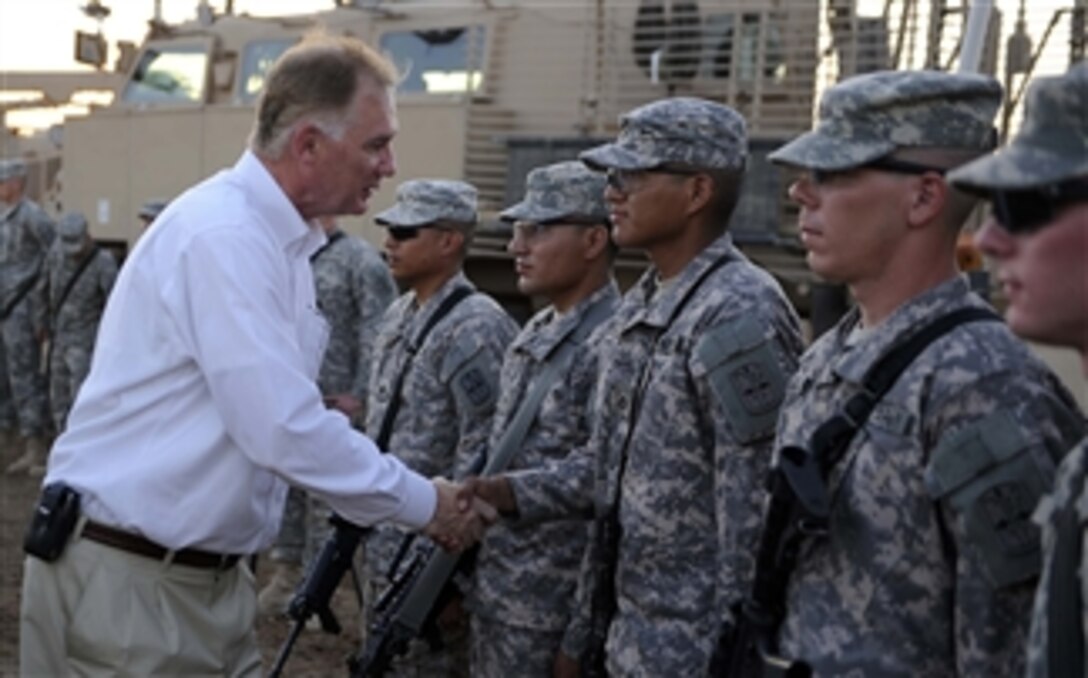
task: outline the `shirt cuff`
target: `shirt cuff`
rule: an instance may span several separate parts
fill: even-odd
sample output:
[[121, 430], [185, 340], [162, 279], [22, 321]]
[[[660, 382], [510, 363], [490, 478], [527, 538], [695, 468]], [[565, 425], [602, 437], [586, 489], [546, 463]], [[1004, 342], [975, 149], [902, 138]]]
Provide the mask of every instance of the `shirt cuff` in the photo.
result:
[[420, 529], [426, 526], [432, 519], [437, 507], [437, 493], [433, 482], [414, 472], [409, 470], [405, 466], [404, 485], [406, 498], [394, 520], [398, 523], [412, 529]]

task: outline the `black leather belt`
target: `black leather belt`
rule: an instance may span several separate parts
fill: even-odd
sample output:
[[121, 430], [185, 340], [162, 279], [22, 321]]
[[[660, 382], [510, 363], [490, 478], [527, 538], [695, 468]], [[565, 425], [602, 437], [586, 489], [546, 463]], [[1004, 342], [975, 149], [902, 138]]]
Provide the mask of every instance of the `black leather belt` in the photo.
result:
[[[171, 550], [138, 535], [87, 520], [82, 531], [82, 536], [87, 539], [131, 553], [156, 560], [166, 560]], [[173, 551], [171, 562], [181, 565], [204, 569], [227, 569], [233, 567], [242, 556], [234, 554], [219, 554], [191, 548]]]

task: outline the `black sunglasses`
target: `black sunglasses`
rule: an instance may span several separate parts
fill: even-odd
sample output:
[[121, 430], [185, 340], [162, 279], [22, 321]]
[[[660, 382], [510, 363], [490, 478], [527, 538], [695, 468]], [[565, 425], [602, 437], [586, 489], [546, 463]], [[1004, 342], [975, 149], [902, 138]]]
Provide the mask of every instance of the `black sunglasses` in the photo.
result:
[[920, 175], [933, 172], [943, 176], [947, 170], [943, 168], [886, 157], [882, 157], [864, 164], [846, 169], [834, 170], [811, 169], [810, 174], [814, 182], [820, 185], [830, 183], [837, 179], [865, 169], [869, 169], [899, 174]]
[[1088, 180], [1074, 180], [1034, 189], [1020, 190], [992, 190], [988, 196], [992, 203], [994, 217], [1005, 230], [1013, 234], [1030, 233], [1038, 230], [1056, 219], [1064, 208], [1076, 203], [1088, 202]]
[[400, 242], [406, 241], [414, 239], [418, 236], [421, 229], [418, 227], [392, 226], [388, 226], [386, 229], [390, 237], [394, 240]]
[[702, 172], [702, 170], [691, 168], [664, 165], [652, 168], [633, 170], [609, 168], [606, 173], [607, 186], [621, 193], [628, 194], [637, 190], [637, 184], [647, 175], [653, 173], [681, 176], [693, 176]]
[[416, 238], [423, 229], [429, 229], [443, 231], [450, 231], [454, 229], [443, 226], [432, 224], [418, 226], [387, 226], [386, 231], [393, 240], [400, 242], [411, 240]]

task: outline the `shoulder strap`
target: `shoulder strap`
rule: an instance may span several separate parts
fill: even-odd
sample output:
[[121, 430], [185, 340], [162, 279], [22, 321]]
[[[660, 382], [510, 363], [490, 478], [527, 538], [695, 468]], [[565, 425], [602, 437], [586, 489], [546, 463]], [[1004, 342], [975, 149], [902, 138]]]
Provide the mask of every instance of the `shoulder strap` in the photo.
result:
[[41, 257], [32, 275], [28, 276], [16, 289], [14, 294], [8, 302], [0, 311], [0, 321], [5, 321], [19, 304], [35, 286], [40, 275], [43, 265], [44, 257]]
[[374, 441], [381, 451], [386, 451], [392, 432], [392, 427], [401, 403], [401, 392], [406, 375], [416, 354], [423, 344], [433, 327], [441, 320], [461, 301], [474, 293], [473, 289], [467, 286], [460, 286], [452, 291], [437, 308], [407, 347], [408, 356], [394, 382], [389, 405], [384, 413], [381, 425]]
[[63, 306], [77, 282], [92, 262], [99, 252], [99, 248], [96, 243], [91, 250], [80, 263], [76, 270], [68, 280], [64, 289], [59, 297], [57, 302], [53, 305], [52, 312], [54, 318], [58, 317]]
[[976, 308], [962, 308], [937, 318], [880, 358], [866, 373], [861, 391], [854, 395], [836, 415], [817, 428], [812, 436], [810, 448], [820, 464], [821, 472], [825, 479], [833, 466], [838, 462], [856, 433], [864, 424], [874, 407], [892, 387], [906, 368], [932, 343], [959, 325], [979, 321], [1001, 321], [1000, 317], [990, 309]]
[[[1083, 604], [1080, 578], [1078, 571], [1082, 561], [1083, 533], [1075, 501], [1057, 508], [1052, 519], [1056, 535], [1050, 561], [1046, 603], [1046, 655], [1047, 675], [1055, 677], [1084, 676], [1084, 633], [1082, 612]], [[1088, 474], [1088, 453], [1081, 458], [1072, 487], [1076, 497], [1082, 491]]]
[[338, 230], [327, 237], [327, 242], [314, 252], [310, 257], [310, 262], [313, 263], [331, 247], [337, 241], [344, 237], [344, 231]]
[[601, 300], [588, 309], [581, 322], [571, 333], [567, 340], [546, 359], [545, 366], [523, 399], [521, 404], [502, 437], [493, 450], [489, 450], [482, 475], [492, 475], [503, 471], [515, 453], [521, 449], [531, 424], [535, 420], [544, 397], [556, 380], [563, 374], [573, 358], [574, 351], [581, 346], [590, 333], [610, 316], [610, 307], [606, 300]]

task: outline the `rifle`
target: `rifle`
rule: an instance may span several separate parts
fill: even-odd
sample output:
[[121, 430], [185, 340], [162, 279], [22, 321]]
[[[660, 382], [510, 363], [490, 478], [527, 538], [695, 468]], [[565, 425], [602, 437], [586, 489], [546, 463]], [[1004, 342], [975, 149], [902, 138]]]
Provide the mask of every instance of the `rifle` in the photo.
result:
[[795, 566], [800, 545], [807, 537], [826, 535], [830, 508], [829, 496], [817, 460], [803, 448], [788, 447], [781, 450], [780, 461], [770, 478], [770, 496], [757, 552], [755, 577], [749, 597], [733, 608], [734, 624], [726, 624], [711, 660], [710, 675], [737, 678], [753, 678], [779, 676], [786, 678], [808, 678], [812, 668], [803, 662], [792, 662], [775, 655], [777, 628], [785, 612], [785, 594], [790, 574]]
[[1001, 321], [990, 309], [970, 308], [956, 310], [937, 318], [880, 357], [865, 374], [860, 390], [849, 399], [837, 414], [817, 427], [810, 438], [808, 450], [793, 445], [780, 450], [779, 463], [770, 476], [769, 500], [757, 550], [756, 569], [750, 595], [733, 609], [733, 624], [725, 624], [710, 664], [710, 676], [735, 678], [806, 678], [812, 674], [812, 668], [804, 661], [791, 661], [775, 655], [778, 628], [785, 615], [785, 600], [789, 578], [796, 564], [799, 549], [804, 539], [826, 537], [831, 509], [826, 479], [874, 408], [916, 357], [938, 338], [960, 324], [979, 321]]
[[436, 620], [438, 615], [457, 593], [452, 577], [459, 567], [466, 567], [476, 549], [460, 554], [448, 553], [431, 543], [416, 553], [401, 574], [394, 578], [375, 605], [375, 617], [362, 650], [349, 661], [350, 675], [354, 678], [381, 676], [389, 669], [394, 658], [406, 652], [411, 640], [417, 637], [429, 638], [433, 647], [441, 643]]
[[317, 614], [326, 633], [339, 634], [342, 628], [330, 606], [331, 599], [346, 572], [351, 569], [356, 549], [368, 530], [353, 524], [334, 514], [329, 519], [334, 528], [333, 533], [329, 536], [288, 606], [287, 614], [294, 622], [290, 634], [281, 648], [269, 677], [276, 678], [280, 675], [295, 642], [311, 616]]

